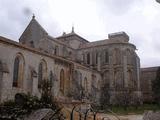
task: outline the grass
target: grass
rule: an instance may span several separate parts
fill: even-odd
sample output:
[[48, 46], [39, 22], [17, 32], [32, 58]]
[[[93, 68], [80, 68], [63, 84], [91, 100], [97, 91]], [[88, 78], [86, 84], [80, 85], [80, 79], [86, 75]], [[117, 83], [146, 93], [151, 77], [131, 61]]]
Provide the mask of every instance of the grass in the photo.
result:
[[[110, 109], [115, 113], [119, 115], [135, 114], [142, 114], [146, 111], [152, 110], [153, 111], [160, 111], [160, 105], [154, 104], [145, 104], [141, 105], [136, 108], [135, 106], [130, 106], [126, 108], [128, 109], [124, 109], [124, 107], [120, 106], [111, 106]], [[107, 110], [106, 111], [108, 114]]]

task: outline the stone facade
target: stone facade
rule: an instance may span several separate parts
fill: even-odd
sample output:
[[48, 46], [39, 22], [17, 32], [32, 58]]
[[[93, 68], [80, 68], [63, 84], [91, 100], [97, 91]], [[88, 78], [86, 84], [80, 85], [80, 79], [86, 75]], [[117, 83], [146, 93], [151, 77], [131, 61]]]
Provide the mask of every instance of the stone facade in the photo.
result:
[[141, 77], [140, 75], [141, 79], [141, 88], [143, 96], [143, 101], [146, 102], [152, 102], [153, 100], [152, 84], [152, 82], [156, 79], [157, 71], [159, 67], [150, 67], [146, 68], [141, 68]]
[[50, 80], [53, 85], [52, 90], [53, 96], [57, 99], [64, 99], [72, 94], [72, 98], [78, 99], [83, 92], [86, 99], [96, 102], [99, 102], [101, 94], [105, 92], [100, 89], [106, 85], [109, 87], [110, 101], [115, 98], [115, 95], [118, 94], [124, 90], [129, 90], [135, 96], [141, 97], [140, 80], [140, 60], [135, 51], [136, 49], [135, 45], [129, 43], [129, 36], [124, 32], [114, 33], [108, 35], [108, 39], [103, 40], [94, 42], [90, 42], [75, 33], [73, 28], [71, 33], [67, 34], [65, 32], [62, 36], [55, 38], [51, 37], [33, 17], [31, 21], [21, 36], [18, 43], [3, 37], [0, 37], [0, 99], [2, 101], [9, 99], [13, 99], [16, 93], [21, 92], [29, 93], [41, 97], [41, 91], [39, 87], [39, 82], [42, 80]]

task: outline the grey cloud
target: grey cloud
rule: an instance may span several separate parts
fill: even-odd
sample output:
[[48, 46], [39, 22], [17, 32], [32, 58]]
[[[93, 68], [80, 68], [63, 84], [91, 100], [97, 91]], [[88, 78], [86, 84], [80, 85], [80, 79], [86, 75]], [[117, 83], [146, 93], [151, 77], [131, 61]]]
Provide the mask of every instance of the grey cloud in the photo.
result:
[[[45, 5], [46, 1], [44, 0], [34, 0], [36, 1], [28, 0], [7, 0], [0, 0], [0, 6], [1, 10], [0, 13], [0, 34], [1, 36], [5, 36], [15, 40], [18, 41], [18, 39], [24, 30], [27, 26], [30, 20], [33, 13], [38, 16], [36, 18], [42, 25], [43, 26], [47, 29], [47, 31], [51, 32], [52, 35], [53, 33], [54, 35], [55, 31], [53, 31], [53, 27], [56, 31], [57, 30], [57, 26], [55, 22], [50, 20], [49, 18], [43, 18], [43, 16], [47, 14], [48, 9], [46, 8], [49, 6]], [[47, 23], [51, 25], [46, 25]]]
[[4, 14], [0, 14], [0, 18], [3, 18], [0, 21], [0, 34], [4, 36], [8, 37], [12, 39], [17, 40], [19, 36], [18, 35], [20, 34], [22, 26], [23, 26], [26, 21], [24, 15], [23, 11], [22, 13], [23, 6], [21, 6], [21, 4], [19, 0], [17, 0], [17, 3], [15, 0], [11, 1], [7, 0], [4, 1], [0, 0], [0, 4], [1, 12]]
[[[138, 50], [137, 52], [141, 59], [142, 66], [152, 65], [159, 65], [160, 58], [157, 57], [151, 54], [155, 51], [160, 57], [160, 34], [159, 36], [160, 26], [158, 29], [160, 17], [160, 13], [157, 15], [156, 20], [150, 22], [142, 13], [143, 7], [144, 4], [148, 6], [154, 6], [150, 0], [94, 0], [96, 2], [97, 12], [98, 16], [103, 24], [105, 29], [106, 34], [101, 36], [105, 39], [108, 33], [110, 33], [124, 30], [124, 31], [128, 32], [131, 38], [130, 42], [131, 42], [137, 46]], [[38, 21], [50, 35], [54, 36], [61, 35], [63, 28], [60, 27], [60, 23], [54, 20], [54, 16], [51, 11], [49, 11], [46, 0], [0, 0], [0, 35], [16, 40], [18, 39], [26, 27], [31, 19], [33, 13], [35, 14]], [[97, 40], [102, 38], [95, 33], [91, 34], [85, 33], [84, 37], [90, 40]], [[146, 42], [149, 42], [145, 39], [148, 37], [151, 39], [150, 44]], [[77, 33], [83, 33], [83, 32], [76, 29]], [[140, 11], [137, 12], [136, 8], [140, 8]], [[157, 2], [157, 8], [159, 4]], [[160, 7], [156, 9], [159, 10]], [[152, 55], [152, 57], [149, 56]], [[146, 16], [149, 17], [151, 16]], [[94, 23], [97, 24], [99, 23]]]
[[27, 7], [26, 6], [23, 10], [23, 13], [27, 16], [32, 14], [31, 9]]

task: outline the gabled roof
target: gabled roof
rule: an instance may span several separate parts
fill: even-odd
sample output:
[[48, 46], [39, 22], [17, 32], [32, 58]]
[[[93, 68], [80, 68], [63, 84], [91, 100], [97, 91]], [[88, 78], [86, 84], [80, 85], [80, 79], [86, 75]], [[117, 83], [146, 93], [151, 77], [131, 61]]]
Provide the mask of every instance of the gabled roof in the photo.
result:
[[57, 37], [57, 39], [59, 39], [69, 37], [75, 36], [86, 42], [90, 42], [79, 35], [72, 31], [72, 32], [67, 34], [63, 34], [62, 36]]

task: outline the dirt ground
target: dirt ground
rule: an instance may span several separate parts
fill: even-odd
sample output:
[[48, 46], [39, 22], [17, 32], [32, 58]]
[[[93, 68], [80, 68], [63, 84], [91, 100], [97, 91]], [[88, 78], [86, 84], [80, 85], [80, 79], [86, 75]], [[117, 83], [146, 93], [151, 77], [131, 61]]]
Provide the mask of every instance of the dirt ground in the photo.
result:
[[129, 119], [127, 120], [142, 120], [143, 116], [141, 115], [129, 115], [127, 116], [123, 116], [126, 117]]
[[[121, 119], [120, 120], [144, 120], [142, 118], [144, 117], [141, 115], [125, 115], [123, 116], [117, 116]], [[117, 118], [111, 115], [101, 114], [99, 115], [98, 115], [102, 120], [105, 116], [105, 119], [103, 120], [108, 120], [107, 117], [111, 119], [109, 120], [118, 120]]]

